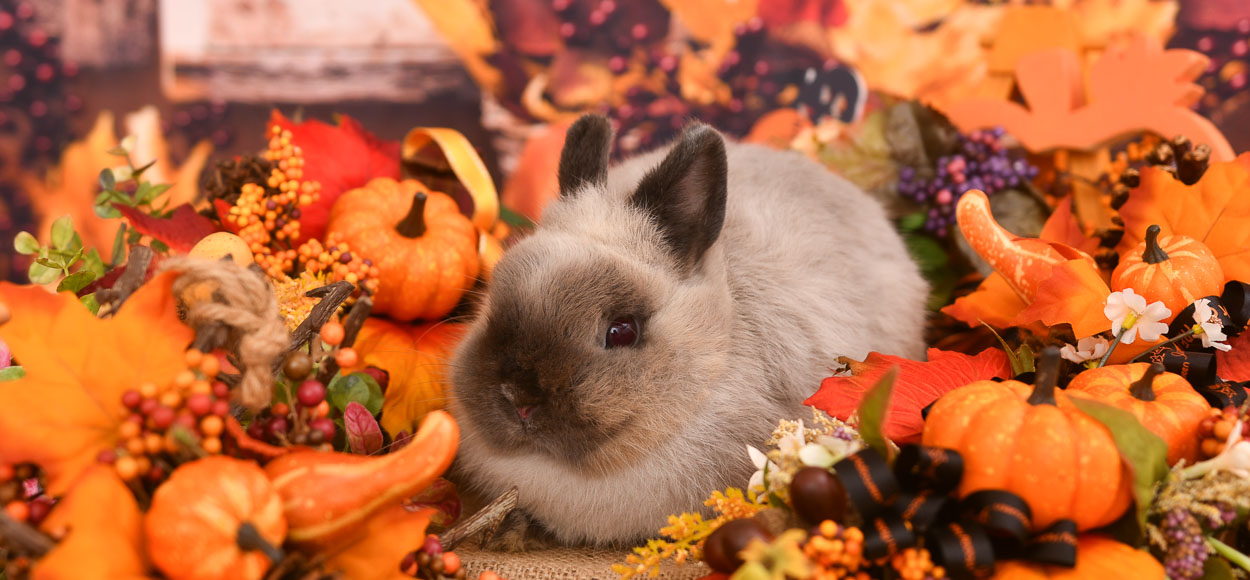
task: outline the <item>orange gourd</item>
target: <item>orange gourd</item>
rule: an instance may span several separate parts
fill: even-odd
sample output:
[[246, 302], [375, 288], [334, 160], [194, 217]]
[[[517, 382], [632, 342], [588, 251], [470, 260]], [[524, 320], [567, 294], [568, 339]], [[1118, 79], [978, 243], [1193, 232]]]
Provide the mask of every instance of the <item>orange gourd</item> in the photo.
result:
[[990, 580], [1035, 580], [1056, 579], [1069, 580], [1103, 578], [1131, 578], [1135, 580], [1164, 580], [1166, 576], [1164, 566], [1147, 552], [1133, 548], [1128, 545], [1100, 535], [1085, 534], [1078, 537], [1077, 562], [1075, 568], [1041, 565], [1015, 560], [996, 563], [996, 571]]
[[[339, 233], [352, 250], [371, 260], [379, 271], [379, 284], [374, 300], [374, 311], [402, 321], [441, 318], [453, 309], [465, 291], [473, 285], [479, 273], [478, 234], [470, 220], [461, 214], [455, 201], [445, 194], [429, 190], [418, 181], [377, 178], [362, 187], [346, 192], [335, 202], [327, 226], [329, 233]], [[400, 217], [398, 208], [410, 208]]]
[[1168, 446], [1168, 464], [1174, 464], [1183, 459], [1192, 464], [1198, 457], [1197, 425], [1209, 414], [1210, 407], [1205, 398], [1198, 394], [1186, 380], [1178, 375], [1164, 372], [1162, 365], [1143, 363], [1106, 366], [1085, 371], [1075, 377], [1067, 388], [1069, 393], [1083, 393], [1116, 407], [1133, 413], [1145, 427], [1161, 437]]
[[442, 410], [429, 413], [411, 442], [396, 452], [380, 456], [367, 456], [335, 452], [301, 451], [289, 453], [273, 460], [264, 469], [282, 499], [289, 528], [288, 540], [296, 545], [323, 548], [338, 545], [359, 535], [372, 515], [401, 503], [406, 498], [426, 488], [449, 467], [458, 445], [459, 429], [452, 417]]
[[259, 580], [273, 563], [282, 557], [274, 547], [282, 544], [287, 528], [281, 499], [262, 469], [256, 463], [223, 456], [213, 456], [187, 463], [175, 469], [168, 480], [157, 489], [145, 519], [146, 549], [154, 564], [171, 580]]
[[1034, 530], [1041, 530], [1061, 519], [1073, 519], [1082, 531], [1114, 522], [1131, 504], [1131, 483], [1123, 471], [1119, 451], [1108, 429], [1079, 410], [1064, 392], [1055, 390], [1059, 361], [1058, 348], [1048, 347], [1043, 355], [1035, 386], [1016, 381], [978, 381], [951, 391], [936, 402], [925, 422], [922, 438], [923, 445], [954, 449], [964, 457], [965, 469], [958, 492], [961, 498], [979, 490], [1005, 490], [1019, 495], [1031, 508]]
[[1145, 239], [1124, 256], [1112, 274], [1112, 288], [1117, 291], [1130, 288], [1146, 298], [1148, 302], [1161, 301], [1171, 310], [1173, 317], [1196, 300], [1208, 296], [1220, 294], [1225, 281], [1222, 267], [1209, 249], [1202, 243], [1190, 237], [1179, 235], [1159, 236], [1161, 229], [1156, 225], [1151, 225], [1147, 230]]

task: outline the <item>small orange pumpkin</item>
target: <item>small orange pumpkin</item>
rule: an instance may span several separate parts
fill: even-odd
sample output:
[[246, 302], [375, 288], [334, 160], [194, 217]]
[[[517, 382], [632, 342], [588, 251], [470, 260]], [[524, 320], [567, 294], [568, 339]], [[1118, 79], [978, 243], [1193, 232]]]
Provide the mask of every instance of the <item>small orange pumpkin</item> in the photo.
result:
[[154, 564], [171, 580], [221, 580], [230, 579], [259, 580], [280, 555], [273, 546], [281, 545], [287, 531], [281, 498], [261, 468], [255, 463], [223, 456], [213, 456], [187, 463], [174, 470], [169, 479], [156, 490], [149, 510], [144, 519], [148, 552]]
[[1168, 447], [1168, 464], [1176, 464], [1181, 458], [1192, 464], [1198, 457], [1197, 426], [1209, 413], [1210, 407], [1205, 398], [1198, 394], [1186, 380], [1178, 375], [1165, 372], [1162, 365], [1145, 363], [1106, 366], [1081, 372], [1072, 380], [1067, 389], [1069, 393], [1082, 393], [1134, 414], [1145, 427], [1163, 439]]
[[1072, 580], [1094, 578], [1131, 578], [1135, 580], [1165, 580], [1165, 570], [1161, 563], [1147, 552], [1103, 536], [1092, 534], [1084, 534], [1078, 537], [1077, 561], [1075, 568], [1041, 565], [1012, 560], [998, 563], [991, 580], [1036, 580], [1055, 579]]
[[1041, 530], [1061, 519], [1073, 519], [1082, 531], [1113, 523], [1132, 502], [1130, 481], [1123, 473], [1119, 451], [1108, 429], [1079, 410], [1064, 392], [1055, 390], [1059, 361], [1058, 349], [1050, 346], [1044, 351], [1035, 386], [1016, 381], [978, 381], [951, 391], [937, 401], [925, 421], [922, 444], [953, 449], [963, 455], [965, 470], [958, 492], [961, 498], [979, 490], [1007, 490], [1020, 496], [1031, 508], [1034, 530]]
[[282, 499], [289, 528], [288, 539], [298, 545], [323, 548], [335, 546], [358, 535], [374, 514], [399, 504], [406, 498], [428, 487], [449, 467], [459, 442], [459, 427], [448, 413], [434, 410], [428, 414], [410, 443], [396, 452], [381, 456], [367, 456], [335, 452], [299, 451], [286, 454], [271, 461], [264, 469]]
[[1199, 241], [1183, 235], [1159, 236], [1161, 230], [1158, 225], [1151, 225], [1147, 230], [1145, 239], [1123, 257], [1111, 276], [1112, 288], [1117, 291], [1130, 288], [1146, 298], [1148, 302], [1161, 301], [1172, 311], [1172, 318], [1199, 298], [1220, 294], [1225, 281], [1222, 267], [1209, 249]]
[[[479, 235], [470, 220], [461, 214], [455, 201], [445, 194], [429, 190], [418, 181], [377, 178], [362, 187], [347, 192], [338, 199], [332, 209], [327, 228], [330, 233], [338, 233], [354, 252], [371, 259], [379, 271], [379, 284], [374, 300], [374, 311], [405, 322], [418, 318], [429, 320], [440, 318], [452, 310], [479, 274], [480, 260], [478, 253]], [[398, 217], [396, 208], [411, 208], [402, 218]]]

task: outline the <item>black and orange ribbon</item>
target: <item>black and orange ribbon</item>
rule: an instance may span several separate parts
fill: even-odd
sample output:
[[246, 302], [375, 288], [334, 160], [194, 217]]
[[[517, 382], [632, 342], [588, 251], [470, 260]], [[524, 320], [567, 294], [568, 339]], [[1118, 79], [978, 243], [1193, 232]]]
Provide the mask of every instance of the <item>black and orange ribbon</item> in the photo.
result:
[[834, 467], [851, 501], [863, 518], [863, 554], [866, 559], [877, 560], [917, 544], [921, 537], [935, 562], [943, 566], [951, 578], [980, 578], [992, 573], [996, 559], [1024, 559], [1045, 564], [1072, 567], [1076, 564], [1076, 523], [1070, 520], [1063, 520], [1030, 537], [1031, 514], [1027, 503], [1016, 494], [1000, 490], [977, 491], [960, 500], [951, 496], [963, 478], [963, 461], [959, 453], [953, 450], [915, 445], [901, 447], [892, 469], [877, 451], [865, 449], [838, 462]]
[[[1163, 347], [1152, 350], [1142, 361], [1162, 364], [1167, 371], [1182, 376], [1215, 407], [1239, 406], [1246, 400], [1249, 383], [1243, 382], [1221, 381], [1218, 376], [1214, 348], [1204, 346], [1200, 336], [1190, 335]], [[1235, 280], [1226, 284], [1220, 296], [1205, 296], [1219, 322], [1223, 333], [1230, 338], [1239, 336], [1250, 321], [1250, 285]], [[1183, 335], [1198, 322], [1194, 319], [1195, 307], [1192, 303], [1174, 317], [1166, 336], [1173, 338]]]

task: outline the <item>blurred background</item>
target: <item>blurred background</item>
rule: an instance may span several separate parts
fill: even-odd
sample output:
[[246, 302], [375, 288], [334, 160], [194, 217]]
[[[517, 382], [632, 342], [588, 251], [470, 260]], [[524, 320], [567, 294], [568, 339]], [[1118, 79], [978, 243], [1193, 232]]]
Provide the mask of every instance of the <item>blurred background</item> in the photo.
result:
[[140, 133], [166, 180], [197, 180], [218, 161], [264, 148], [264, 124], [275, 108], [291, 118], [333, 120], [341, 114], [355, 119], [383, 140], [399, 140], [414, 126], [446, 126], [460, 131], [474, 143], [498, 184], [525, 178], [522, 168], [551, 166], [524, 158], [523, 145], [555, 131], [582, 110], [600, 110], [618, 121], [618, 155], [664, 141], [693, 116], [743, 138], [779, 109], [800, 110], [806, 119], [853, 123], [883, 98], [947, 101], [998, 90], [1020, 99], [1009, 79], [1013, 56], [1042, 45], [1068, 47], [1089, 60], [1133, 31], [1172, 47], [1191, 48], [1211, 58], [1196, 82], [1206, 93], [1191, 106], [1221, 129], [1236, 152], [1250, 150], [1250, 92], [1246, 89], [1250, 19], [1250, 0], [1059, 0], [1018, 4], [1048, 5], [1064, 15], [1051, 23], [1029, 22], [1033, 35], [1008, 31], [1003, 2], [952, 0], [356, 0], [0, 0], [0, 241], [0, 277], [24, 281], [29, 257], [15, 255], [7, 240], [77, 206], [91, 208], [96, 178], [69, 158], [92, 153], [70, 145], [106, 128], [116, 137]]

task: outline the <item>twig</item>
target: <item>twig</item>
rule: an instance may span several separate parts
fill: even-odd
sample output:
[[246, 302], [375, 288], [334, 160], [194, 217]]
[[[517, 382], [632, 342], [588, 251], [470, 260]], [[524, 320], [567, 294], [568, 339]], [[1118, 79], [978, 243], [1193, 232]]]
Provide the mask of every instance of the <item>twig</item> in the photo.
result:
[[[344, 330], [344, 337], [339, 346], [343, 347], [352, 347], [365, 321], [371, 312], [372, 308], [372, 300], [366, 296], [361, 296], [353, 306], [346, 317], [343, 324]], [[330, 358], [326, 364], [320, 370], [317, 377], [320, 382], [327, 384], [341, 368], [334, 358]]]
[[153, 252], [149, 247], [135, 244], [131, 246], [126, 268], [111, 288], [100, 290], [97, 294], [97, 300], [103, 307], [107, 304], [107, 310], [102, 314], [109, 315], [118, 311], [123, 304], [145, 281], [147, 272], [153, 257]]
[[442, 534], [439, 539], [445, 551], [451, 551], [463, 541], [479, 534], [483, 534], [487, 538], [493, 535], [508, 514], [512, 512], [517, 506], [519, 491], [514, 487], [490, 502], [475, 514], [465, 519]]
[[[341, 281], [308, 291], [304, 296], [316, 298], [321, 297], [321, 301], [313, 307], [306, 319], [300, 324], [292, 334], [292, 341], [285, 354], [296, 351], [318, 334], [322, 325], [326, 323], [355, 289], [354, 285], [345, 281]], [[274, 364], [281, 366], [286, 357], [278, 357]]]
[[36, 557], [42, 556], [55, 548], [56, 542], [31, 526], [13, 519], [5, 513], [0, 512], [0, 536], [14, 546], [31, 554]]

